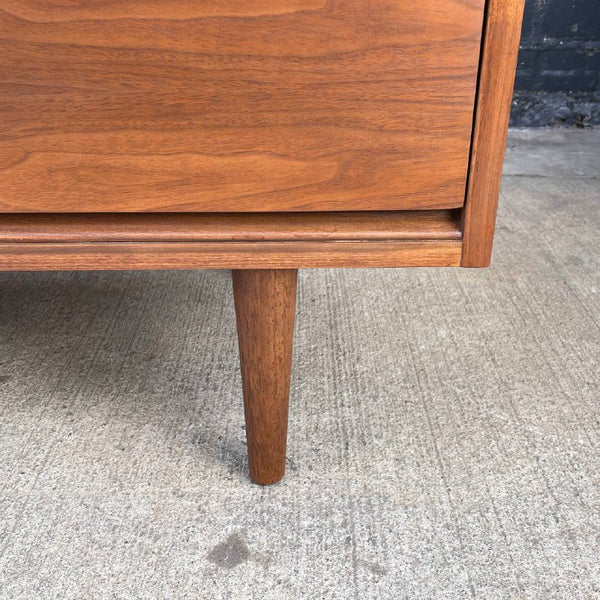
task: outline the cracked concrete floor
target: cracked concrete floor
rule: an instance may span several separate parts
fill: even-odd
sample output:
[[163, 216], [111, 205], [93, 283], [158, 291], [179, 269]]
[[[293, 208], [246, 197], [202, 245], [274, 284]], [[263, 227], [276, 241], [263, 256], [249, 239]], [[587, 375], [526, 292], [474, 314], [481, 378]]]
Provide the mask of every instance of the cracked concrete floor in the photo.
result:
[[331, 270], [301, 273], [290, 422], [288, 475], [280, 485], [264, 489], [247, 480], [242, 406], [228, 272], [140, 272], [0, 274], [0, 591], [1, 599], [161, 598], [244, 599], [567, 599], [600, 598], [600, 228], [599, 135], [597, 131], [519, 131], [511, 132], [493, 266], [486, 270]]

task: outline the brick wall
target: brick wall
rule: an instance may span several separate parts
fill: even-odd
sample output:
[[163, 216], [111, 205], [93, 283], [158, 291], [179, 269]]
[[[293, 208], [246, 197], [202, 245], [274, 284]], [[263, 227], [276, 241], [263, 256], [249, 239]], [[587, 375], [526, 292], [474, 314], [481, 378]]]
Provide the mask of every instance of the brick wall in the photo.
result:
[[572, 125], [583, 127], [600, 124], [600, 0], [526, 0], [526, 4], [511, 123], [516, 126]]

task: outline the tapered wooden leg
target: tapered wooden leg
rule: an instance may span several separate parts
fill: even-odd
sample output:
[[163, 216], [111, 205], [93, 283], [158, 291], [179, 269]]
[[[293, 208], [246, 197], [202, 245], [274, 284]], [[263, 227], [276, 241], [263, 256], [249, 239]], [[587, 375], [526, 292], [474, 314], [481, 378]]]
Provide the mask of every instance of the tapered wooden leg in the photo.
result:
[[287, 426], [297, 279], [297, 270], [233, 270], [233, 285], [241, 365], [250, 476], [257, 483], [265, 485], [275, 483], [283, 477], [285, 469]]

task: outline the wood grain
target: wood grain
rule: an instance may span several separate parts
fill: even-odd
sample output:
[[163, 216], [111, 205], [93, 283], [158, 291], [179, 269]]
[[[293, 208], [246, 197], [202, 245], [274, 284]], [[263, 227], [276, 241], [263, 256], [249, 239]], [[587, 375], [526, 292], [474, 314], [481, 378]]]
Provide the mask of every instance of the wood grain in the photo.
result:
[[477, 103], [467, 195], [464, 212], [462, 267], [485, 267], [490, 264], [498, 201], [514, 83], [521, 29], [524, 0], [489, 0], [487, 6], [481, 70], [477, 98]]
[[233, 270], [233, 285], [243, 391], [250, 476], [257, 483], [265, 485], [275, 483], [283, 477], [285, 468], [287, 428], [297, 281], [297, 270]]
[[0, 214], [0, 242], [110, 242], [255, 241], [275, 241], [302, 240], [306, 241], [349, 240], [457, 240], [461, 239], [460, 211], [405, 211], [309, 213], [172, 213], [113, 214], [109, 213], [71, 214]]
[[441, 240], [423, 241], [398, 240], [394, 241], [320, 241], [228, 242], [160, 242], [58, 243], [0, 243], [0, 271], [89, 270], [182, 269], [216, 268], [221, 269], [249, 269], [345, 267], [407, 267], [460, 266], [462, 242]]
[[484, 0], [423, 0], [411, 3], [398, 0], [204, 0], [198, 3], [175, 0], [0, 0], [0, 212], [221, 212], [430, 209], [459, 207], [463, 205], [482, 26]]

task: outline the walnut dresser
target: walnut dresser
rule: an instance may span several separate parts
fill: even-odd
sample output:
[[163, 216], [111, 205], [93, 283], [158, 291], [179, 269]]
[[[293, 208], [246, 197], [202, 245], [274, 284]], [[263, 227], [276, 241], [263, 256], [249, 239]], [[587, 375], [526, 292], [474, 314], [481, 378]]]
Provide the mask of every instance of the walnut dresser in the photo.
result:
[[446, 266], [483, 267], [489, 264], [524, 0], [109, 0], [0, 0], [0, 270], [174, 269], [211, 268], [232, 269], [251, 477], [256, 483], [271, 484], [283, 477], [297, 274], [297, 268]]

